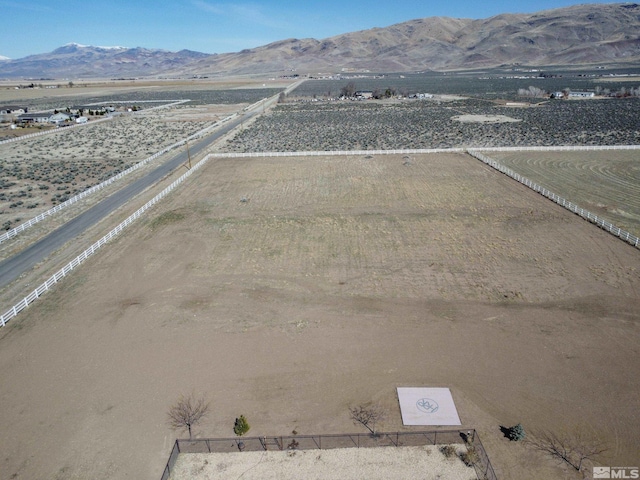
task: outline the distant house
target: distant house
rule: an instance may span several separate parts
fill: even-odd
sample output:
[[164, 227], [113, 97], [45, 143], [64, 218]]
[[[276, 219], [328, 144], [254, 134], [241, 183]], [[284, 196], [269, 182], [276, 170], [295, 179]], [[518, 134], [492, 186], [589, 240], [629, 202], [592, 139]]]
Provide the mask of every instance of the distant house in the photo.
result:
[[49, 123], [59, 124], [70, 120], [70, 116], [64, 113], [55, 113], [49, 117]]
[[588, 98], [595, 97], [595, 93], [593, 92], [584, 92], [578, 91], [574, 92], [572, 91], [570, 92], [569, 93], [569, 97], [572, 98]]
[[358, 99], [369, 99], [373, 98], [373, 91], [356, 91], [354, 96]]
[[14, 105], [3, 105], [5, 106], [0, 106], [0, 115], [4, 115], [15, 114], [19, 115], [27, 112], [27, 107], [16, 106]]
[[48, 123], [53, 113], [41, 112], [43, 113], [27, 113], [19, 115], [17, 119], [18, 123]]
[[429, 99], [434, 97], [433, 94], [425, 93], [417, 93], [412, 95], [408, 98], [425, 99]]
[[595, 92], [575, 91], [557, 91], [552, 93], [550, 97], [560, 99], [565, 98], [591, 98], [595, 97]]

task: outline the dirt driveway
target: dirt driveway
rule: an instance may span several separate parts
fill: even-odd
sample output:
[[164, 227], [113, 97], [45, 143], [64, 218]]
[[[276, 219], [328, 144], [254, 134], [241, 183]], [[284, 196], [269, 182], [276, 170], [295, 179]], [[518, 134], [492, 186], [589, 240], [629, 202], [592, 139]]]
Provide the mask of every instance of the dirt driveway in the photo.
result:
[[0, 332], [0, 451], [0, 479], [159, 479], [176, 434], [166, 424], [166, 411], [181, 393], [206, 392], [212, 403], [211, 419], [195, 429], [198, 436], [232, 436], [233, 419], [243, 413], [252, 425], [250, 435], [339, 433], [359, 430], [348, 419], [348, 406], [379, 400], [390, 411], [383, 430], [403, 430], [395, 392], [397, 386], [450, 387], [464, 426], [477, 427], [500, 478], [578, 478], [571, 471], [502, 436], [499, 427], [521, 422], [527, 431], [588, 429], [610, 444], [603, 465], [637, 465], [639, 457], [640, 252], [463, 154], [411, 156], [221, 159], [212, 161], [153, 211]]

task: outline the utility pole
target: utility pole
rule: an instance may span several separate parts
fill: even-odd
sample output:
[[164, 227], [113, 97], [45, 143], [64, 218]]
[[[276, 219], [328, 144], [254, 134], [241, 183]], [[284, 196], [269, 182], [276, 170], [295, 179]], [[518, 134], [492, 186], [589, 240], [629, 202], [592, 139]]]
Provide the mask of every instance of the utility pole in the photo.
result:
[[185, 141], [188, 157], [188, 167], [186, 164], [182, 166], [184, 166], [189, 170], [191, 169], [191, 160], [189, 148], [188, 144], [188, 140]]

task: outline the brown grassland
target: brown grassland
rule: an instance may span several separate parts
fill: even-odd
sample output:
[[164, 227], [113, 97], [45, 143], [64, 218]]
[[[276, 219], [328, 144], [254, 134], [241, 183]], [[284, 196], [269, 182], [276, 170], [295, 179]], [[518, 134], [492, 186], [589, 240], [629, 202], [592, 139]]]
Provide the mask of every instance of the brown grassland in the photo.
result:
[[137, 224], [0, 331], [1, 478], [58, 479], [159, 478], [176, 434], [166, 424], [166, 411], [182, 393], [203, 392], [212, 400], [209, 420], [196, 428], [196, 436], [229, 437], [236, 417], [244, 413], [252, 426], [250, 435], [342, 433], [357, 429], [349, 419], [348, 406], [378, 401], [390, 412], [383, 430], [403, 430], [394, 388], [401, 386], [450, 387], [464, 426], [478, 429], [500, 479], [582, 478], [566, 467], [501, 434], [500, 427], [523, 423], [525, 430], [590, 431], [610, 447], [598, 461], [601, 465], [635, 465], [639, 457], [640, 252], [465, 154], [430, 155], [236, 159], [214, 159]]
[[640, 166], [638, 150], [617, 150], [615, 151], [586, 151], [528, 152], [491, 152], [490, 156], [504, 165], [561, 196], [640, 238]]

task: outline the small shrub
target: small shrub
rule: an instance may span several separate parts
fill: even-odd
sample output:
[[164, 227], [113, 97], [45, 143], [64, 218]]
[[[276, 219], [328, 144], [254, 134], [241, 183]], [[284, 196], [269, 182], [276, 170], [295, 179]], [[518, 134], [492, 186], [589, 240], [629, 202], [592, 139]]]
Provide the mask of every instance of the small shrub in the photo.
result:
[[526, 434], [523, 427], [519, 422], [518, 424], [514, 426], [509, 428], [507, 434], [508, 438], [512, 441], [520, 441], [524, 439], [526, 435]]
[[479, 459], [479, 456], [475, 447], [472, 446], [462, 453], [461, 453], [460, 457], [464, 464], [471, 467], [478, 463]]
[[245, 434], [249, 431], [250, 427], [246, 419], [243, 415], [239, 415], [241, 416], [235, 420], [234, 429], [233, 429], [235, 434], [239, 436], [241, 436]]
[[457, 456], [457, 452], [456, 448], [452, 445], [445, 445], [440, 448], [441, 453], [447, 458], [452, 458], [456, 456]]

